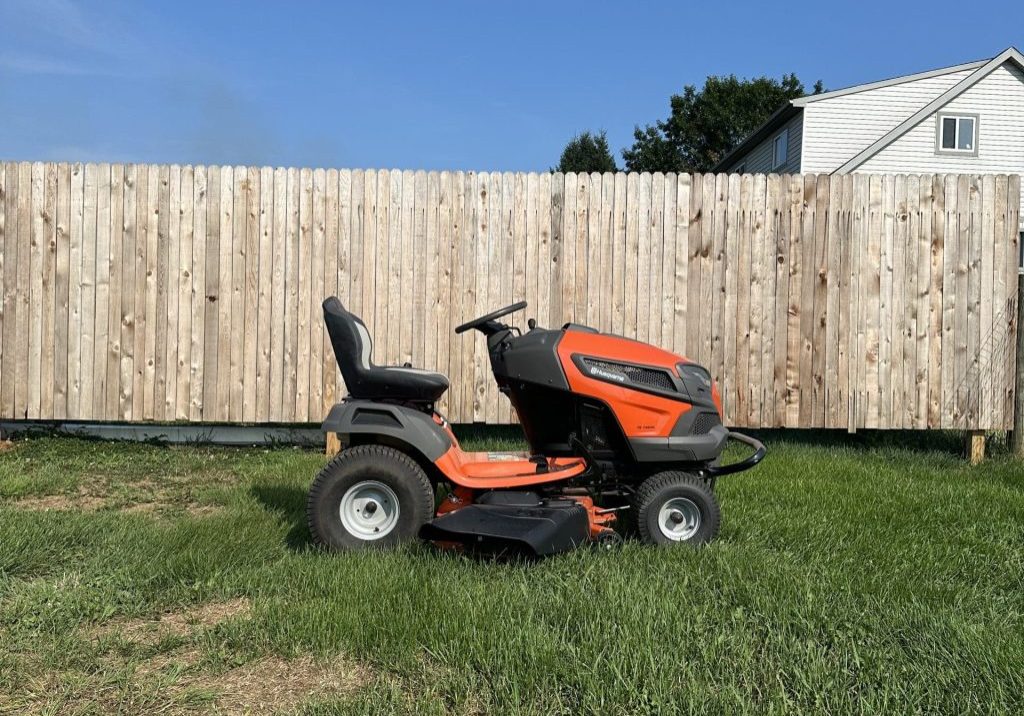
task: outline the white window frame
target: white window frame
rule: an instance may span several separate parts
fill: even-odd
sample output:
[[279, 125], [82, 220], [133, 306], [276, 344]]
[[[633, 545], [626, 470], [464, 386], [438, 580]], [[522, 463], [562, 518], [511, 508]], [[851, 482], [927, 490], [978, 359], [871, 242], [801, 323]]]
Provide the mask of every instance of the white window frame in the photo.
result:
[[[969, 157], [978, 157], [978, 152], [980, 123], [978, 114], [957, 112], [945, 112], [937, 114], [936, 127], [936, 137], [935, 150], [937, 155], [949, 155]], [[961, 119], [970, 119], [973, 127], [972, 149], [959, 149]], [[947, 119], [955, 119], [954, 148], [944, 148], [942, 144], [943, 122]]]
[[[772, 143], [772, 170], [785, 166], [788, 161], [789, 148], [788, 143], [788, 127], [774, 137]], [[784, 142], [784, 149], [782, 161], [778, 161], [778, 145], [780, 141]]]

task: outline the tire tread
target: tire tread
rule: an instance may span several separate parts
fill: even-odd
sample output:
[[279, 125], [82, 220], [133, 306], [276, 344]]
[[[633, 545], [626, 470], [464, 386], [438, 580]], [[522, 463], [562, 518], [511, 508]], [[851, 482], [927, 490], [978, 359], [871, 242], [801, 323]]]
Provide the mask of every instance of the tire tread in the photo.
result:
[[659, 492], [669, 487], [679, 485], [689, 485], [706, 494], [712, 508], [709, 518], [712, 524], [711, 537], [717, 534], [720, 524], [720, 510], [716, 496], [704, 480], [686, 472], [678, 471], [665, 471], [654, 475], [643, 482], [633, 495], [631, 510], [633, 514], [633, 525], [642, 540], [650, 544], [657, 544], [655, 536], [650, 533], [647, 517], [647, 512]]
[[423, 469], [407, 454], [392, 447], [375, 444], [365, 444], [345, 448], [328, 462], [320, 471], [314, 479], [309, 490], [306, 507], [307, 525], [314, 545], [322, 549], [329, 549], [330, 545], [323, 540], [315, 525], [315, 506], [320, 498], [320, 494], [327, 486], [334, 472], [347, 462], [364, 456], [373, 459], [393, 461], [402, 467], [407, 474], [415, 480], [415, 485], [422, 493], [424, 509], [423, 514], [419, 516], [421, 523], [428, 521], [433, 516], [432, 509], [434, 502], [434, 490]]

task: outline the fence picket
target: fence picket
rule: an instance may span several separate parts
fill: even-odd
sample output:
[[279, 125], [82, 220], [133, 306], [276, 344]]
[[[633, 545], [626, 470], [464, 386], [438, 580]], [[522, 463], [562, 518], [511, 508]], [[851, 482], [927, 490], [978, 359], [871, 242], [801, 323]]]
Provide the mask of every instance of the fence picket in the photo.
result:
[[[57, 195], [55, 229], [56, 255], [55, 276], [54, 381], [54, 395], [53, 418], [62, 419], [67, 416], [68, 373], [69, 353], [68, 349], [69, 279], [70, 266], [69, 241], [71, 170], [69, 163], [59, 163], [57, 167]], [[134, 258], [132, 247], [124, 258], [124, 272], [132, 271]], [[124, 289], [129, 301], [134, 300], [131, 294], [133, 282]], [[130, 392], [131, 378], [130, 371], [126, 382]], [[124, 417], [120, 411], [110, 416]], [[0, 415], [6, 413], [0, 407]], [[124, 348], [122, 339], [122, 354]]]

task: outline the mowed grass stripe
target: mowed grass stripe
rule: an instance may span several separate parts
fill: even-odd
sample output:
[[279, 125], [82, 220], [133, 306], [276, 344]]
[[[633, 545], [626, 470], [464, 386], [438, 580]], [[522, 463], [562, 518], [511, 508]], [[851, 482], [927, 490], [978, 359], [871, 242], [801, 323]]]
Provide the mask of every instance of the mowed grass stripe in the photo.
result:
[[[308, 450], [140, 446], [50, 438], [20, 442], [0, 456], [0, 709], [60, 708], [68, 712], [212, 709], [233, 675], [258, 673], [259, 664], [310, 664], [348, 684], [335, 692], [311, 687], [304, 713], [708, 713], [1019, 712], [1024, 706], [1024, 498], [1020, 465], [1000, 457], [974, 469], [952, 454], [943, 438], [902, 448], [900, 438], [805, 441], [767, 434], [771, 454], [759, 469], [718, 482], [725, 523], [719, 541], [700, 551], [655, 549], [631, 543], [611, 554], [585, 550], [535, 563], [494, 563], [417, 546], [390, 553], [330, 555], [310, 550], [304, 515], [305, 489], [325, 458]], [[152, 643], [94, 636], [125, 620], [144, 620], [241, 598], [250, 606], [245, 613]], [[470, 449], [520, 448], [513, 431], [464, 433]]]

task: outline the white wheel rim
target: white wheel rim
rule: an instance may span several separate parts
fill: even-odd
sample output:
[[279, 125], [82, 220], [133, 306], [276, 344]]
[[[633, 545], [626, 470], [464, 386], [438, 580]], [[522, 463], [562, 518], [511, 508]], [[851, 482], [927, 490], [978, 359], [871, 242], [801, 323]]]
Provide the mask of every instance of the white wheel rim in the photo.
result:
[[398, 522], [400, 508], [397, 496], [389, 486], [377, 481], [364, 481], [351, 486], [343, 496], [339, 508], [340, 518], [345, 529], [351, 534], [363, 540], [375, 540], [384, 538], [394, 530]]
[[701, 515], [699, 507], [689, 498], [677, 497], [669, 500], [664, 503], [658, 513], [658, 522], [660, 530], [665, 537], [674, 541], [685, 541], [690, 539], [699, 531], [701, 524]]

